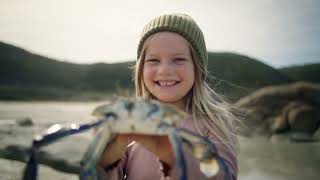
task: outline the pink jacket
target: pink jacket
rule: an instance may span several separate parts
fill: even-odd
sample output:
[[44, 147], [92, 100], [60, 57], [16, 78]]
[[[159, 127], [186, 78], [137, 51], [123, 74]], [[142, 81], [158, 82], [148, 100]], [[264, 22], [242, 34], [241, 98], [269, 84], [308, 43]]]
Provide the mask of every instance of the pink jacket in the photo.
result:
[[[135, 143], [131, 146], [129, 146], [126, 152], [123, 157], [116, 166], [112, 168], [107, 170], [106, 172], [111, 180], [116, 180], [123, 179], [126, 175], [126, 179], [131, 180], [164, 180], [164, 178], [158, 158], [152, 153], [137, 143]], [[200, 170], [198, 160], [193, 157], [192, 155], [187, 153], [185, 157], [187, 172], [187, 176], [189, 180], [206, 180], [204, 179], [213, 180], [225, 180], [225, 174], [221, 167], [217, 175], [211, 178], [207, 178]], [[225, 162], [228, 167], [231, 174], [232, 180], [236, 180], [237, 178], [238, 167], [237, 166], [237, 159], [224, 144], [223, 145], [216, 136], [211, 133], [207, 137], [213, 142], [214, 142], [218, 150], [219, 155], [223, 158]], [[189, 130], [195, 132], [197, 132], [196, 128], [192, 120], [184, 120], [178, 126]], [[178, 171], [177, 167], [173, 167], [171, 171], [170, 180], [178, 180]], [[201, 131], [206, 129], [204, 127], [200, 127]]]

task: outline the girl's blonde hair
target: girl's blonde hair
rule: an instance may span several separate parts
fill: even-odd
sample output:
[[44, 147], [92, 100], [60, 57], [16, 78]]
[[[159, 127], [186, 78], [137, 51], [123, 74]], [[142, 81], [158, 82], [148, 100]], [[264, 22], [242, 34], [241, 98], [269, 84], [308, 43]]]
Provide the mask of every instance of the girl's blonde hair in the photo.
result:
[[[199, 65], [199, 61], [195, 51], [193, 47], [189, 44], [195, 68], [195, 81], [193, 87], [187, 95], [186, 104], [186, 111], [191, 114], [196, 127], [198, 131], [201, 135], [205, 135], [200, 130], [198, 122], [202, 124], [207, 128], [209, 132], [214, 134], [230, 149], [233, 154], [238, 154], [239, 150], [239, 146], [235, 132], [235, 123], [238, 119], [231, 112], [231, 106], [220, 96], [211, 88], [204, 78], [209, 78], [208, 72]], [[147, 38], [143, 45], [140, 57], [135, 64], [133, 73], [134, 77], [136, 94], [137, 97], [141, 97], [145, 99], [155, 99], [145, 86], [143, 80], [143, 68], [146, 48], [151, 39], [156, 33]], [[207, 76], [203, 77], [204, 72]]]

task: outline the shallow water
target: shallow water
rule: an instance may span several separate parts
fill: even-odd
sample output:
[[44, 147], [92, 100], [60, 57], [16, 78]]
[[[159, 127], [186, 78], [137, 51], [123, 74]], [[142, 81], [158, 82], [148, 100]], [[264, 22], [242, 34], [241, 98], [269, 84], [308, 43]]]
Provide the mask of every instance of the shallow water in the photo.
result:
[[[248, 180], [267, 180], [271, 179], [278, 180], [295, 179], [293, 180], [306, 179], [320, 179], [320, 143], [304, 143], [292, 144], [283, 142], [279, 143], [274, 142], [272, 143], [265, 138], [258, 137], [249, 139], [243, 137], [239, 137], [241, 152], [239, 158], [239, 179]], [[15, 119], [25, 117], [30, 117], [38, 127], [45, 128], [55, 123], [71, 123], [69, 122], [81, 123], [88, 122], [94, 119], [90, 114], [97, 105], [103, 104], [103, 102], [6, 102], [0, 101], [0, 125], [9, 123], [13, 123]], [[0, 172], [9, 172], [4, 169], [4, 166], [0, 166]], [[13, 166], [13, 163], [9, 163], [6, 169], [8, 169], [8, 166]]]
[[91, 113], [96, 106], [105, 103], [103, 102], [0, 102], [0, 121], [8, 121], [24, 117], [29, 117], [33, 120], [36, 125], [71, 122], [80, 123], [87, 122], [93, 119]]

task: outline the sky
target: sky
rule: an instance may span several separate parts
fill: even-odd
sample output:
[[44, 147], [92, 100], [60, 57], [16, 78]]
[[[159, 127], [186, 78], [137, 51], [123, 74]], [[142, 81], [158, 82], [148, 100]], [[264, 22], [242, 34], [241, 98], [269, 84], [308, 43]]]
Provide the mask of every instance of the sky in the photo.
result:
[[34, 53], [59, 60], [80, 63], [94, 63], [98, 62], [111, 63], [134, 60], [136, 56], [136, 50], [142, 29], [150, 19], [165, 13], [178, 12], [188, 14], [194, 18], [201, 28], [204, 34], [208, 51], [215, 52], [234, 52], [255, 58], [273, 67], [283, 67], [293, 65], [311, 63], [320, 63], [320, 1], [316, 0], [205, 0], [160, 0], [156, 1], [148, 0], [25, 0], [0, 0], [0, 41], [18, 46]]

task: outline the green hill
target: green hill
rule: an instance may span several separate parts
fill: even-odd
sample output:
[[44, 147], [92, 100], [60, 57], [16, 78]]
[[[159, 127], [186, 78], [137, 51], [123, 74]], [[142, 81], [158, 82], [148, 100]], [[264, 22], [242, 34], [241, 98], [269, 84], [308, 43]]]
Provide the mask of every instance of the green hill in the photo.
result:
[[222, 93], [226, 96], [231, 100], [235, 100], [255, 90], [264, 86], [282, 84], [288, 83], [292, 81], [289, 77], [270, 66], [267, 65], [257, 60], [247, 56], [231, 53], [209, 53], [209, 64], [208, 68], [211, 74], [214, 78], [213, 82], [218, 92]]
[[72, 96], [77, 96], [78, 93], [83, 93], [85, 91], [88, 93], [109, 93], [118, 88], [133, 88], [133, 83], [131, 79], [131, 73], [128, 69], [129, 66], [132, 66], [132, 62], [112, 64], [96, 63], [98, 64], [78, 64], [63, 62], [37, 55], [5, 43], [0, 43], [0, 99], [6, 99], [10, 100], [19, 99], [68, 99]]
[[305, 81], [317, 83], [320, 83], [320, 63], [316, 63], [318, 64], [312, 64], [300, 65], [282, 68], [278, 70], [280, 71], [293, 79], [299, 81]]
[[[131, 76], [132, 72], [129, 68], [135, 63], [133, 61], [122, 63], [108, 64], [104, 63], [88, 64], [77, 64], [59, 61], [34, 54], [14, 46], [0, 42], [0, 99], [5, 99], [9, 100], [18, 99], [61, 99], [65, 100], [71, 97], [86, 94], [108, 94], [118, 92], [122, 90], [129, 89], [133, 90], [134, 85]], [[208, 70], [215, 78], [211, 81], [212, 85], [218, 92], [224, 94], [229, 100], [234, 100], [253, 91], [258, 88], [268, 85], [287, 83], [291, 81], [288, 77], [275, 69], [262, 63], [259, 61], [249, 57], [232, 53], [209, 53], [209, 65]]]

